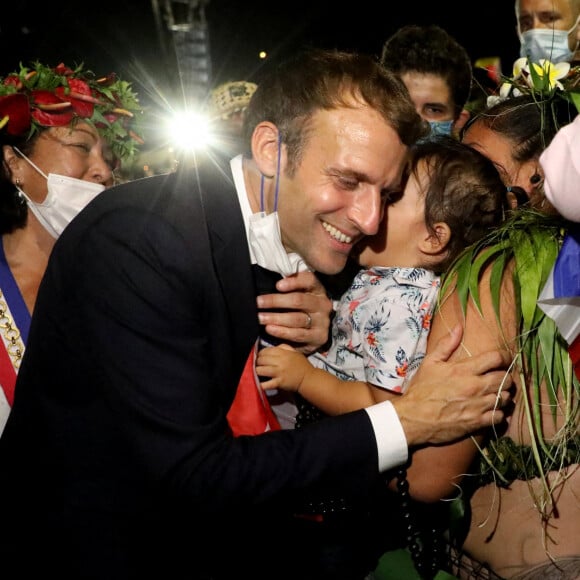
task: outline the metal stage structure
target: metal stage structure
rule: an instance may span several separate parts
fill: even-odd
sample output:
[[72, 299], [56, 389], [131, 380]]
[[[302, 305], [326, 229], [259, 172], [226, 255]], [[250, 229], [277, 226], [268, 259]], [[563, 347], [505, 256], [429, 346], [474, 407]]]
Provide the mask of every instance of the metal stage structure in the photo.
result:
[[210, 90], [212, 79], [209, 30], [206, 18], [205, 10], [210, 0], [151, 0], [154, 15], [162, 48], [167, 55], [172, 49], [175, 54], [185, 106], [189, 108], [195, 108], [204, 102]]

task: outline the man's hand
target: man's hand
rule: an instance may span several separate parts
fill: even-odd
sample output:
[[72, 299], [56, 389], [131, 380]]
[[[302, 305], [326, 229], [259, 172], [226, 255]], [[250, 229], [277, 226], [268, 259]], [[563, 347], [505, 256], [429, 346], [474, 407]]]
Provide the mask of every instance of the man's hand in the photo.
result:
[[[293, 343], [297, 350], [305, 354], [310, 354], [327, 342], [330, 323], [330, 314], [332, 310], [332, 302], [327, 296], [325, 289], [313, 272], [302, 272], [282, 279], [275, 285], [280, 293], [261, 295], [257, 297], [257, 305], [260, 310], [259, 317], [260, 323], [266, 326], [267, 333], [288, 343]], [[287, 312], [267, 312], [273, 309], [281, 309]]]
[[512, 380], [507, 370], [512, 358], [507, 352], [496, 350], [485, 352], [469, 358], [450, 361], [451, 356], [460, 343], [462, 335], [462, 326], [456, 326], [449, 335], [438, 342], [432, 352], [425, 357], [405, 394], [393, 402], [400, 419], [410, 447], [428, 443], [439, 444], [454, 441], [479, 430], [497, 424], [505, 419], [504, 411], [511, 398]]

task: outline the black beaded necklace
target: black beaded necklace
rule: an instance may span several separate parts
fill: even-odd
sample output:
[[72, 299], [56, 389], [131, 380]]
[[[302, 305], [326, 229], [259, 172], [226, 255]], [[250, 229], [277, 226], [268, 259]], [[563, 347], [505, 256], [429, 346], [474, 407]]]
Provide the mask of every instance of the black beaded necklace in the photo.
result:
[[[444, 539], [444, 532], [447, 522], [445, 517], [442, 522], [443, 512], [438, 508], [439, 504], [432, 506], [419, 503], [413, 500], [409, 492], [409, 483], [407, 479], [407, 470], [405, 466], [396, 470], [397, 488], [400, 500], [401, 519], [404, 527], [406, 543], [416, 569], [422, 580], [432, 580], [439, 570], [449, 570], [449, 554], [447, 548], [447, 543]], [[421, 521], [417, 518], [419, 509], [424, 509], [427, 517]]]

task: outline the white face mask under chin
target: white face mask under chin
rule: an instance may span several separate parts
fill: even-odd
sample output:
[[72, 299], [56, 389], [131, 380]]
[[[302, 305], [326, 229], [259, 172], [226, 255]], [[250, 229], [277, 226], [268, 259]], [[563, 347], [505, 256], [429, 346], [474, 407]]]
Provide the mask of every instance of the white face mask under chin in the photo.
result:
[[282, 243], [278, 216], [278, 212], [267, 213], [260, 212], [249, 216], [249, 242], [252, 252], [257, 264], [269, 270], [279, 273], [284, 276], [290, 276], [300, 271], [310, 270], [303, 259], [297, 253], [287, 253]]
[[33, 163], [25, 156], [19, 152], [26, 161], [39, 173], [47, 178], [47, 195], [43, 203], [36, 203], [21, 189], [17, 186], [18, 190], [27, 202], [28, 207], [42, 225], [54, 238], [58, 238], [65, 228], [77, 215], [84, 208], [100, 193], [105, 189], [104, 185], [88, 181], [51, 173], [47, 176]]
[[278, 192], [282, 139], [279, 132], [278, 141], [276, 187], [274, 202], [274, 211], [268, 214], [264, 211], [264, 176], [261, 177], [260, 192], [260, 212], [254, 214], [249, 217], [249, 240], [250, 250], [257, 264], [265, 269], [276, 272], [285, 277], [310, 269], [301, 256], [296, 253], [288, 253], [284, 247], [281, 238], [281, 232], [277, 208], [278, 204]]

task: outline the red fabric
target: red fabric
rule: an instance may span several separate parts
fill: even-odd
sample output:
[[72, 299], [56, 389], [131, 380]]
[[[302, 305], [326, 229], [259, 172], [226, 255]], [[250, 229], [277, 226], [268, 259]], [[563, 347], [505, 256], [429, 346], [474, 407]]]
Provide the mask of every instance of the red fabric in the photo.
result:
[[580, 361], [580, 337], [579, 335], [569, 347], [568, 350], [570, 357], [572, 361], [576, 376], [580, 381], [580, 364], [578, 364]]
[[235, 436], [244, 435], [257, 435], [268, 431], [282, 429], [270, 406], [268, 399], [261, 387], [255, 372], [255, 362], [257, 351], [257, 343], [251, 351], [244, 368], [233, 403], [227, 415], [228, 422]]
[[0, 342], [0, 389], [3, 389], [6, 398], [11, 408], [13, 406], [14, 394], [16, 379], [16, 372], [14, 369], [13, 364], [7, 351], [4, 344]]

